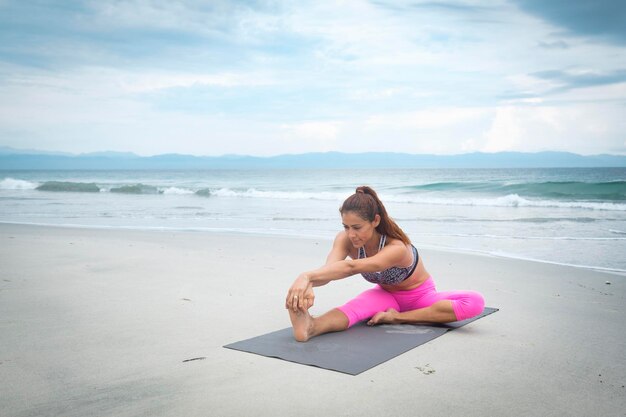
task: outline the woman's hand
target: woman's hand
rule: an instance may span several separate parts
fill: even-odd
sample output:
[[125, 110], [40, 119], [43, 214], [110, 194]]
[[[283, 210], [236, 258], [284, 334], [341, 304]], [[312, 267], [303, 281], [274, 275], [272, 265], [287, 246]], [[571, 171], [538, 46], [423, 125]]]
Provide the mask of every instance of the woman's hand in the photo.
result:
[[367, 323], [368, 325], [385, 324], [385, 323], [390, 324], [396, 323], [396, 316], [398, 313], [398, 311], [392, 308], [391, 308], [383, 312], [379, 312], [374, 315]]
[[286, 300], [285, 308], [289, 309], [290, 308], [295, 312], [299, 310], [308, 310], [314, 303], [314, 299], [315, 297], [312, 284], [305, 273], [299, 275], [290, 288], [287, 295]]

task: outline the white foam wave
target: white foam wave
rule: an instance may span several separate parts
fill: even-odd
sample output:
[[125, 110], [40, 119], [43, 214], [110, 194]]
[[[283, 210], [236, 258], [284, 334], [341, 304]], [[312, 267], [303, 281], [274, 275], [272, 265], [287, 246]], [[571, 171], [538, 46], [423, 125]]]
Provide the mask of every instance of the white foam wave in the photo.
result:
[[613, 229], [611, 229], [607, 230], [611, 233], [618, 234], [622, 234], [626, 235], [626, 231], [624, 231]]
[[177, 187], [167, 187], [169, 188], [159, 189], [161, 190], [163, 194], [182, 195], [194, 194], [195, 193], [191, 190]]
[[10, 178], [10, 176], [0, 181], [0, 189], [9, 190], [28, 190], [35, 189], [39, 184], [28, 181]]
[[211, 192], [211, 196], [224, 197], [262, 198], [275, 199], [282, 199], [305, 200], [313, 199], [314, 200], [335, 200], [340, 201], [346, 198], [346, 193], [318, 192], [281, 191], [263, 191], [252, 188], [250, 188], [244, 191], [238, 191], [227, 188], [222, 188]]
[[492, 198], [437, 198], [417, 196], [403, 196], [393, 195], [381, 196], [382, 201], [389, 201], [399, 203], [407, 203], [433, 205], [464, 206], [512, 207], [528, 207], [551, 208], [571, 208], [597, 210], [618, 211], [626, 211], [626, 204], [617, 203], [599, 202], [573, 201], [572, 202], [553, 200], [531, 200], [521, 197], [517, 194], [511, 194], [509, 195]]

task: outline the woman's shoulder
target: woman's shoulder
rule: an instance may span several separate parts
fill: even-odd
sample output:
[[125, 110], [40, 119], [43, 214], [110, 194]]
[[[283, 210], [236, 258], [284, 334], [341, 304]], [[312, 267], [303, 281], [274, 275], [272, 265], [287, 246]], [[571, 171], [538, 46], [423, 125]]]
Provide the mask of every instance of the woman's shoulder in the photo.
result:
[[385, 246], [395, 245], [394, 246], [406, 247], [410, 247], [412, 245], [406, 243], [399, 239], [386, 236]]
[[333, 243], [333, 250], [339, 250], [352, 258], [354, 258], [356, 254], [356, 251], [353, 246], [348, 237], [347, 233], [344, 231], [339, 231], [336, 236]]
[[334, 240], [334, 245], [339, 245], [344, 246], [347, 248], [352, 246], [345, 230], [341, 230], [343, 231], [338, 232]]

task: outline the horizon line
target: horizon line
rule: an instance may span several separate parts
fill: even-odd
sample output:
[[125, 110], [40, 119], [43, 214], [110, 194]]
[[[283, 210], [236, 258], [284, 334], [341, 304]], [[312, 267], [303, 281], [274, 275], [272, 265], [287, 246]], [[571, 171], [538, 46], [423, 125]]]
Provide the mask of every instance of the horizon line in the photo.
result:
[[[203, 158], [246, 157], [263, 159], [290, 156], [315, 155], [326, 155], [331, 154], [354, 155], [382, 154], [395, 155], [418, 156], [451, 157], [478, 154], [486, 155], [509, 154], [516, 154], [531, 155], [547, 153], [566, 154], [584, 157], [607, 156], [626, 157], [626, 154], [612, 153], [583, 154], [571, 151], [555, 150], [528, 151], [506, 150], [493, 152], [483, 151], [471, 151], [459, 153], [444, 154], [430, 153], [416, 153], [393, 151], [374, 151], [356, 152], [334, 151], [315, 151], [295, 153], [287, 153], [268, 155], [261, 155], [228, 153], [216, 155], [182, 153], [174, 152], [170, 152], [147, 155], [143, 155], [130, 151], [123, 151], [107, 150], [84, 152], [79, 153], [64, 151], [52, 151], [40, 149], [32, 149], [18, 148], [7, 146], [0, 146], [0, 155], [30, 155], [53, 156], [80, 157], [88, 157], [92, 156], [109, 157], [121, 156], [126, 155], [141, 158], [148, 158], [162, 156], [179, 156]], [[18, 152], [13, 154], [6, 151], [13, 151]]]

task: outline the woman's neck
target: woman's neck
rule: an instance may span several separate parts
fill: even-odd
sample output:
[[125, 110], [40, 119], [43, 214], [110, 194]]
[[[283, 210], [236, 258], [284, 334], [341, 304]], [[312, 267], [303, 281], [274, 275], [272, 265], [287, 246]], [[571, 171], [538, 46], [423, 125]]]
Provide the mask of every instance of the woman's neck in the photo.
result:
[[372, 256], [378, 253], [382, 236], [379, 232], [374, 232], [374, 233], [370, 239], [365, 243], [364, 248], [365, 251], [368, 256]]

